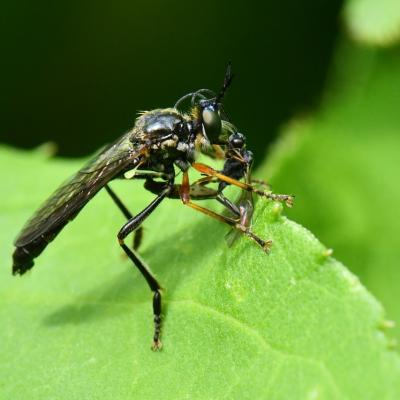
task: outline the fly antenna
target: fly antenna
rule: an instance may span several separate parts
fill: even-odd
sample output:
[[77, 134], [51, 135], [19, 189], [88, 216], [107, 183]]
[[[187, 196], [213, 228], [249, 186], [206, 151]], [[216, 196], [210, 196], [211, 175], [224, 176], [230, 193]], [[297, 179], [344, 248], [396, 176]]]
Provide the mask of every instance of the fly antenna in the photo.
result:
[[225, 94], [232, 81], [233, 77], [233, 75], [231, 69], [231, 62], [229, 62], [227, 66], [223, 85], [217, 97], [216, 98], [214, 103], [217, 104], [221, 101]]

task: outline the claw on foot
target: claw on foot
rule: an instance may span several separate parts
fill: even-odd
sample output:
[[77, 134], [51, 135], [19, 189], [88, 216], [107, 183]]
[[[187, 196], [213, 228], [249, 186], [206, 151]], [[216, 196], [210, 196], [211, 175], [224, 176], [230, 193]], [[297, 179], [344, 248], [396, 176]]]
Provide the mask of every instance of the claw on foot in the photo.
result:
[[270, 252], [272, 245], [272, 240], [268, 240], [264, 241], [263, 247], [262, 245], [264, 251], [268, 254]]
[[290, 195], [288, 195], [286, 200], [285, 201], [286, 206], [290, 208], [293, 206], [294, 202], [294, 196]]
[[153, 341], [151, 348], [152, 351], [160, 351], [162, 348], [162, 344], [160, 340], [157, 340]]
[[260, 238], [256, 235], [247, 227], [242, 224], [239, 223], [235, 225], [236, 229], [240, 230], [240, 231], [254, 241], [268, 254], [272, 244], [272, 240], [264, 240]]

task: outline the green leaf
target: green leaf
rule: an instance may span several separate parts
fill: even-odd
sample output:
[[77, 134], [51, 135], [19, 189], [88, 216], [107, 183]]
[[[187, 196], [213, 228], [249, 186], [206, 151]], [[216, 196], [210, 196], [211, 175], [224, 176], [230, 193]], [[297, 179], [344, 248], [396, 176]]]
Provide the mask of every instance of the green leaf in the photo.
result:
[[[1, 323], [0, 398], [5, 399], [133, 399], [233, 398], [304, 399], [397, 399], [400, 395], [400, 361], [384, 331], [385, 323], [383, 308], [340, 263], [329, 256], [324, 246], [307, 230], [281, 216], [281, 206], [259, 200], [253, 230], [263, 238], [272, 238], [274, 242], [271, 254], [267, 255], [244, 237], [229, 250], [224, 243], [225, 227], [182, 206], [179, 201], [166, 200], [146, 222], [142, 254], [165, 287], [165, 322], [163, 332], [164, 349], [159, 353], [150, 352], [152, 330], [151, 295], [144, 281], [119, 249], [115, 235], [124, 220], [105, 193], [98, 194], [37, 260], [34, 270], [22, 277], [11, 277], [12, 239], [35, 207], [65, 178], [80, 166], [76, 161], [48, 160], [42, 154], [0, 149], [1, 192], [1, 290], [0, 319]], [[135, 182], [113, 182], [113, 186], [133, 210], [140, 210], [152, 197]]]
[[[373, 50], [343, 43], [337, 62], [337, 72], [328, 89], [329, 94], [319, 114], [306, 120], [294, 122], [287, 130], [271, 159], [271, 167], [265, 166], [265, 173], [270, 175], [279, 190], [289, 190], [296, 195], [296, 205], [288, 215], [310, 229], [328, 246], [334, 248], [334, 254], [349, 267], [384, 305], [390, 319], [400, 322], [400, 299], [399, 294], [400, 270], [398, 266], [400, 255], [399, 235], [400, 227], [400, 188], [398, 184], [400, 173], [400, 115], [399, 110], [400, 64], [398, 54], [392, 51]], [[399, 340], [400, 330], [398, 325], [394, 332]]]
[[346, 24], [351, 35], [356, 40], [366, 44], [384, 46], [391, 45], [400, 40], [400, 2], [397, 0], [348, 0], [345, 5], [344, 10], [344, 15]]

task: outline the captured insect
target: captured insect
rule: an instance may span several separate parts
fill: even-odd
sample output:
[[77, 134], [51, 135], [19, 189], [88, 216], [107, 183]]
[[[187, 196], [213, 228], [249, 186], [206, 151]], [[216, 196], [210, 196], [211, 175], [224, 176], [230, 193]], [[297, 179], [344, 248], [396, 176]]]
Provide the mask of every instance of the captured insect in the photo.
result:
[[[153, 293], [154, 332], [152, 350], [161, 349], [161, 314], [162, 310], [161, 287], [146, 265], [137, 255], [142, 235], [141, 226], [144, 221], [165, 198], [181, 199], [182, 203], [230, 226], [233, 230], [248, 237], [268, 253], [272, 241], [261, 239], [251, 231], [251, 219], [253, 211], [251, 196], [255, 194], [273, 200], [282, 201], [291, 207], [292, 197], [288, 195], [281, 195], [257, 188], [252, 182], [250, 174], [253, 156], [246, 146], [246, 139], [227, 118], [223, 109], [222, 100], [232, 80], [231, 67], [229, 63], [221, 90], [217, 93], [207, 89], [201, 89], [186, 95], [179, 99], [173, 108], [157, 109], [141, 113], [132, 129], [104, 149], [68, 180], [59, 187], [28, 221], [14, 242], [16, 248], [13, 254], [13, 274], [23, 274], [33, 267], [35, 259], [58, 234], [103, 187], [127, 219], [117, 235], [119, 245], [144, 277]], [[110, 180], [117, 179], [144, 179], [144, 188], [157, 196], [137, 215], [132, 214], [109, 185]], [[221, 171], [201, 163], [195, 161], [198, 153], [225, 160]], [[202, 199], [214, 199], [225, 207], [229, 215], [220, 214], [194, 202]], [[244, 193], [238, 203], [232, 202], [222, 193], [228, 185], [238, 186]], [[202, 173], [202, 178], [190, 183], [188, 172], [191, 167]], [[134, 232], [134, 245], [132, 249], [125, 243], [126, 236]], [[189, 112], [180, 111], [180, 105], [186, 101], [190, 101]], [[175, 184], [175, 178], [182, 173], [181, 184]], [[218, 185], [214, 189], [211, 184]]]

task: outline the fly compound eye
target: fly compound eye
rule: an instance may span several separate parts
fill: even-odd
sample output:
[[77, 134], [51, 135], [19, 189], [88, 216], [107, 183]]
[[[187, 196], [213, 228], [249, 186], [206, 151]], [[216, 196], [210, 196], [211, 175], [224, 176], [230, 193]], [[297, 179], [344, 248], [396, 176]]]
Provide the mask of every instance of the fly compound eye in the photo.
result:
[[218, 138], [221, 133], [222, 125], [220, 116], [217, 110], [210, 107], [208, 108], [204, 108], [202, 112], [202, 117], [204, 129], [206, 134], [211, 142], [215, 142]]

